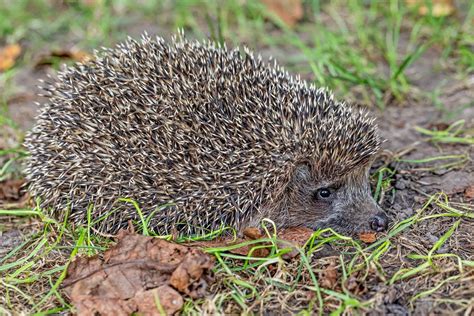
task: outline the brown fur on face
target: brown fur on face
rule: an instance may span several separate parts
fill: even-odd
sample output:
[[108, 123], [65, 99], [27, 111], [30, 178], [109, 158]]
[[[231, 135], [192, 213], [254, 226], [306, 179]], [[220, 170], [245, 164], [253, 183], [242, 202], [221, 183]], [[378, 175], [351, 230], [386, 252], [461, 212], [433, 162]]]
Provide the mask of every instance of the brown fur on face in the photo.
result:
[[[272, 207], [267, 215], [270, 219], [274, 220], [278, 227], [307, 227], [312, 229], [327, 228], [332, 228], [338, 232], [347, 234], [364, 232], [372, 230], [370, 226], [371, 219], [382, 212], [371, 195], [368, 179], [368, 166], [361, 167], [338, 179], [331, 179], [327, 177], [322, 177], [308, 164], [304, 163], [297, 166], [294, 170], [293, 176], [277, 206]], [[317, 192], [322, 189], [330, 190], [330, 196], [326, 198], [320, 197]]]

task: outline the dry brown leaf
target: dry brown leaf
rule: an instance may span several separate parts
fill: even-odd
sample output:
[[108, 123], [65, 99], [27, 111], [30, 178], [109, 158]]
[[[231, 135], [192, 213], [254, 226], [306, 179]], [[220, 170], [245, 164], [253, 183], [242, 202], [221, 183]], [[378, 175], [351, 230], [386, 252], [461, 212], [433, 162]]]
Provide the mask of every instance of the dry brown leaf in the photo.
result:
[[54, 59], [70, 59], [74, 61], [81, 62], [86, 62], [92, 59], [94, 57], [88, 53], [81, 50], [72, 49], [68, 50], [67, 48], [62, 50], [54, 50], [40, 56], [39, 57], [35, 64], [37, 67], [40, 66], [49, 65], [53, 64]]
[[314, 231], [308, 228], [300, 227], [289, 227], [291, 228], [282, 229], [278, 234], [278, 239], [282, 240], [279, 244], [279, 248], [291, 248], [291, 251], [283, 255], [283, 258], [288, 260], [295, 257], [299, 255], [299, 248], [303, 247], [308, 240], [314, 232]]
[[267, 257], [270, 253], [270, 252], [269, 248], [260, 248], [254, 249], [252, 248], [257, 247], [263, 245], [263, 243], [259, 244], [255, 244], [248, 246], [243, 246], [239, 248], [233, 249], [229, 251], [230, 253], [237, 254], [245, 256], [250, 256], [259, 258], [263, 258]]
[[92, 55], [86, 52], [79, 50], [74, 50], [70, 52], [70, 58], [76, 61], [82, 62], [86, 62], [92, 59]]
[[367, 290], [363, 282], [358, 279], [356, 275], [351, 275], [345, 282], [345, 288], [355, 295], [360, 295], [364, 294]]
[[[226, 247], [230, 246], [237, 245], [244, 242], [250, 240], [254, 240], [246, 237], [245, 239], [239, 238], [234, 240], [230, 238], [225, 238], [216, 240], [208, 241], [202, 241], [190, 242], [186, 243], [187, 246], [192, 247], [203, 248]], [[242, 246], [228, 251], [229, 253], [241, 255], [246, 256], [250, 254], [251, 256], [256, 257], [262, 258], [268, 256], [269, 250], [265, 248], [256, 249], [250, 253], [252, 248], [263, 244], [255, 244], [248, 246]]]
[[169, 283], [180, 292], [186, 294], [192, 298], [197, 298], [205, 296], [205, 291], [207, 287], [207, 281], [202, 277], [204, 273], [206, 273], [213, 267], [213, 261], [210, 256], [203, 255], [202, 251], [195, 249], [191, 249], [180, 264], [172, 274]]
[[21, 46], [17, 44], [10, 44], [0, 49], [0, 71], [4, 71], [9, 69], [14, 66], [15, 62], [15, 61], [20, 54], [21, 52]]
[[448, 16], [454, 13], [455, 9], [454, 0], [432, 0], [431, 5], [427, 5], [426, 0], [406, 0], [406, 2], [409, 6], [418, 8], [418, 13], [423, 16], [428, 15], [435, 17], [439, 17]]
[[367, 243], [372, 243], [376, 241], [377, 240], [376, 235], [376, 233], [369, 232], [359, 233], [359, 239], [364, 242]]
[[296, 245], [300, 247], [302, 247], [308, 240], [314, 232], [315, 231], [308, 228], [302, 227], [292, 227], [290, 228], [282, 229], [280, 233], [278, 235], [279, 239], [280, 239], [291, 242]]
[[13, 67], [15, 63], [15, 60], [10, 58], [2, 58], [0, 55], [0, 71], [4, 71], [9, 69]]
[[322, 271], [321, 276], [319, 281], [320, 281], [321, 286], [326, 288], [333, 289], [334, 289], [337, 284], [338, 275], [337, 272], [336, 264], [335, 260], [331, 260], [330, 264]]
[[279, 17], [283, 22], [289, 26], [293, 26], [302, 18], [304, 13], [303, 9], [302, 0], [260, 0], [266, 7], [270, 11]]
[[173, 314], [181, 309], [184, 303], [183, 295], [187, 295], [193, 298], [203, 297], [211, 279], [211, 269], [213, 265], [213, 259], [198, 249], [193, 249], [155, 238], [132, 234], [123, 231], [118, 234], [118, 244], [105, 252], [103, 260], [97, 257], [86, 258], [80, 257], [73, 261], [68, 268], [67, 277], [63, 284], [67, 293], [77, 310], [78, 315], [90, 315], [94, 314], [109, 315], [128, 315], [138, 312], [144, 315], [157, 315], [161, 309], [168, 315]]
[[[285, 259], [289, 259], [295, 257], [300, 253], [296, 247], [302, 247], [310, 237], [314, 231], [310, 229], [301, 227], [294, 227], [290, 228], [282, 229], [278, 232], [278, 239], [282, 240], [279, 244], [279, 248], [292, 248], [293, 250], [282, 257]], [[216, 240], [208, 241], [189, 242], [185, 245], [191, 247], [208, 248], [233, 246], [251, 240], [256, 240], [265, 237], [258, 228], [252, 227], [248, 227], [243, 230], [244, 238], [239, 238], [234, 240], [229, 237]], [[254, 244], [229, 250], [230, 253], [246, 256], [249, 255], [262, 258], [269, 256], [271, 243], [263, 243]], [[267, 248], [264, 247], [252, 250], [253, 248], [264, 245], [270, 246]]]
[[470, 201], [474, 199], [474, 185], [467, 187], [464, 192], [464, 196], [467, 201]]
[[[163, 285], [158, 288], [139, 293], [133, 298], [134, 302], [137, 307], [136, 309], [139, 315], [153, 315], [162, 314], [158, 311], [162, 310], [169, 314], [174, 314], [180, 310], [184, 303], [182, 296], [175, 290], [171, 287], [167, 285]], [[159, 304], [162, 306], [157, 308], [157, 304]]]
[[5, 46], [2, 51], [4, 57], [11, 58], [15, 59], [16, 58], [20, 55], [21, 51], [21, 46], [17, 44], [11, 44], [6, 46]]
[[15, 179], [11, 180], [7, 180], [0, 182], [0, 201], [7, 202], [17, 201], [21, 199], [24, 194], [22, 194], [21, 189], [22, 185], [24, 184], [24, 180], [18, 179]]
[[254, 240], [256, 239], [263, 238], [264, 236], [261, 232], [259, 228], [253, 227], [248, 227], [243, 230], [243, 234], [244, 236]]

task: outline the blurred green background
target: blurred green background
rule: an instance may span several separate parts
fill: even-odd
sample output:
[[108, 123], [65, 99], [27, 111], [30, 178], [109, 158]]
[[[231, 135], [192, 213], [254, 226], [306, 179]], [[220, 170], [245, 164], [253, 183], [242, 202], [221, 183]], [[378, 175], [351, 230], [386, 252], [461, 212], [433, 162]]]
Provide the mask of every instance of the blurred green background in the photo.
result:
[[[319, 1], [315, 0], [299, 1], [252, 1], [238, 0], [220, 1], [198, 0], [158, 1], [134, 1], [130, 0], [110, 1], [93, 0], [73, 1], [42, 0], [28, 1], [16, 1], [0, 0], [0, 44], [20, 43], [23, 54], [11, 72], [25, 65], [33, 65], [41, 54], [74, 49], [89, 53], [102, 46], [109, 46], [129, 36], [137, 37], [145, 30], [152, 34], [168, 37], [179, 29], [184, 29], [188, 37], [207, 38], [233, 46], [246, 45], [266, 57], [273, 56], [292, 72], [296, 72], [316, 84], [335, 89], [336, 93], [359, 103], [370, 105], [374, 104], [382, 108], [393, 101], [403, 102], [407, 96], [433, 97], [432, 90], [441, 89], [448, 71], [463, 77], [474, 72], [474, 6], [472, 1], [449, 2], [450, 10], [439, 13], [435, 1], [355, 1]], [[52, 64], [56, 67], [65, 61], [52, 55]], [[2, 77], [3, 89], [7, 83], [9, 75], [4, 73]], [[284, 23], [292, 14], [298, 17], [291, 23]], [[283, 2], [287, 6], [278, 11], [278, 2]]]

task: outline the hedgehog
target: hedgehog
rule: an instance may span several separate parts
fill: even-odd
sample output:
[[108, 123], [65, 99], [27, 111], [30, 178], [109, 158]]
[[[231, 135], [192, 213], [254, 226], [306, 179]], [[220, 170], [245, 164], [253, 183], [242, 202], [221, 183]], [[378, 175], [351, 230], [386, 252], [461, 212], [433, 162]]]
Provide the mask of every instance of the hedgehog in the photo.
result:
[[382, 143], [376, 124], [366, 111], [335, 99], [328, 89], [319, 88], [289, 73], [272, 59], [266, 61], [246, 48], [229, 48], [209, 41], [189, 40], [179, 33], [167, 41], [160, 37], [153, 38], [145, 34], [138, 41], [131, 38], [113, 48], [101, 48], [91, 60], [64, 68], [42, 87], [48, 100], [42, 107], [35, 125], [24, 141], [30, 154], [25, 172], [30, 193], [51, 216], [80, 224], [90, 221], [98, 231], [112, 233], [140, 221], [156, 234], [202, 234], [230, 226], [238, 231], [248, 227], [259, 226], [263, 219], [269, 219], [278, 227], [331, 228], [342, 233], [351, 233], [386, 230], [388, 220], [371, 195], [368, 171]]

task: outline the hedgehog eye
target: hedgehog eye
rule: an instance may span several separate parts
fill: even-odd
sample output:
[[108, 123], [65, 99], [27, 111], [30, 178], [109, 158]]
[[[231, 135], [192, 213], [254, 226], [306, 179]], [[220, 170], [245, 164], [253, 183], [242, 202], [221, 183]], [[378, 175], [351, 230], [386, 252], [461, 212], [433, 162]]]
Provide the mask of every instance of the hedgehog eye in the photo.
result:
[[331, 192], [332, 193], [330, 188], [321, 188], [317, 190], [315, 195], [316, 199], [327, 199], [331, 196]]

